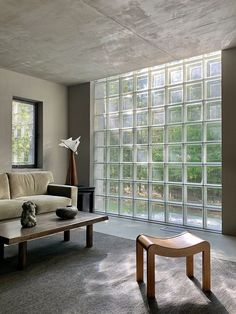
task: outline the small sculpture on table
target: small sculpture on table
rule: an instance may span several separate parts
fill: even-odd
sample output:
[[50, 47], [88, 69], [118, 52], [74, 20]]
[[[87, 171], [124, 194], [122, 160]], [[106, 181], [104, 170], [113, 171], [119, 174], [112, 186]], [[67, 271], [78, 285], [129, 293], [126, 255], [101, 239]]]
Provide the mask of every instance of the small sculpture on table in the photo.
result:
[[28, 228], [36, 226], [37, 222], [36, 219], [36, 204], [30, 201], [26, 201], [28, 202], [24, 202], [22, 206], [23, 210], [21, 216], [21, 224], [23, 228]]

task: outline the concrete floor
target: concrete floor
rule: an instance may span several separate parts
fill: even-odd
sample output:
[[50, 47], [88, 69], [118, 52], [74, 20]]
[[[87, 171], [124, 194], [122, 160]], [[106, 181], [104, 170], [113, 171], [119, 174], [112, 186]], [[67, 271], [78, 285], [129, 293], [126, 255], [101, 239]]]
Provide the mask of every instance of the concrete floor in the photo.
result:
[[94, 231], [116, 236], [134, 240], [136, 239], [137, 235], [142, 234], [146, 234], [154, 236], [162, 236], [164, 237], [173, 236], [186, 230], [210, 242], [212, 250], [212, 256], [218, 258], [236, 262], [236, 237], [230, 236], [226, 236], [221, 234], [204, 231], [198, 231], [189, 229], [185, 229], [169, 226], [146, 222], [132, 220], [116, 217], [109, 217], [109, 221], [104, 222], [100, 223], [94, 225]]

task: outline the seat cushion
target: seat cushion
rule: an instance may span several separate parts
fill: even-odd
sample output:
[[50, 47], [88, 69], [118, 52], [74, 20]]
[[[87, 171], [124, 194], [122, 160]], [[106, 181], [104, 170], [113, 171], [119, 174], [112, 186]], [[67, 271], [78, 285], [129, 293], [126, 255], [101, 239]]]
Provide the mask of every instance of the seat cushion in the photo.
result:
[[16, 218], [20, 217], [22, 212], [22, 207], [23, 201], [21, 200], [14, 200], [8, 199], [10, 200], [0, 200], [0, 220], [2, 220]]
[[56, 207], [61, 207], [71, 205], [71, 199], [66, 197], [55, 196], [49, 195], [32, 195], [34, 196], [21, 197], [17, 198], [18, 201], [22, 201], [22, 203], [26, 201], [31, 201], [35, 203], [37, 207], [37, 214], [51, 212], [56, 210], [58, 208]]
[[38, 195], [47, 194], [47, 188], [48, 184], [53, 182], [53, 177], [51, 172], [47, 171], [36, 171], [34, 172], [16, 172], [8, 173], [11, 197], [13, 199], [24, 196], [33, 195]]
[[10, 199], [10, 194], [9, 183], [8, 178], [6, 173], [0, 173], [0, 200], [3, 199]]

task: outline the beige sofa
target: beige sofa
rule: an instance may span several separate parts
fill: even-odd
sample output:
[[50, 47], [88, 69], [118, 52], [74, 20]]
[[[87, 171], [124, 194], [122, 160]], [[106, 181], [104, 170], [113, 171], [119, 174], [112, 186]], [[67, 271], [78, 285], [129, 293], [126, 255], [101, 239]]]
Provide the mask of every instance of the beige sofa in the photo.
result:
[[22, 204], [26, 201], [31, 201], [35, 203], [37, 207], [37, 214], [55, 211], [57, 207], [71, 205], [77, 207], [77, 187], [72, 186], [53, 184], [53, 176], [51, 172], [47, 171], [36, 171], [34, 172], [22, 172], [0, 173], [0, 220], [16, 218], [21, 216], [22, 208]]

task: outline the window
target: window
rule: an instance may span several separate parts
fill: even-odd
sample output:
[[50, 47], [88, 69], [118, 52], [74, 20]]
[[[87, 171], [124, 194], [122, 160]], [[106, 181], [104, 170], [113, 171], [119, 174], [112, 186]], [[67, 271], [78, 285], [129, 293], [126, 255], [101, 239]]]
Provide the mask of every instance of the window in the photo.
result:
[[36, 138], [37, 130], [37, 119], [38, 103], [32, 101], [17, 99], [13, 99], [12, 106], [12, 167], [37, 167], [37, 136]]
[[205, 55], [166, 64], [96, 81], [94, 92], [94, 163], [95, 203], [96, 210], [123, 216], [171, 224], [183, 225], [221, 231], [221, 53], [216, 52]]

